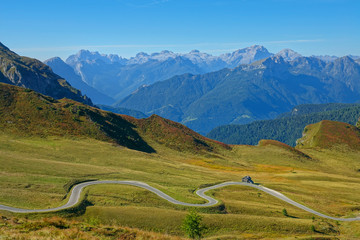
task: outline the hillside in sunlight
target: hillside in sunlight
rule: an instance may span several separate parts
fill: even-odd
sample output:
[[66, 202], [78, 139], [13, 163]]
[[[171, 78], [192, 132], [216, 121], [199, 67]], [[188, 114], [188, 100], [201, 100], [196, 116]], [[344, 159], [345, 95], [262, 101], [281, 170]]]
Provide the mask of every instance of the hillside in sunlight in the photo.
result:
[[229, 148], [227, 145], [208, 139], [200, 135], [180, 124], [162, 118], [155, 115], [145, 119], [137, 119], [124, 115], [115, 114], [82, 104], [69, 99], [56, 100], [50, 97], [40, 94], [29, 89], [22, 88], [0, 83], [0, 125], [3, 131], [20, 135], [45, 136], [69, 136], [86, 137], [104, 141], [112, 142], [128, 148], [150, 153], [157, 151], [143, 139], [150, 139], [167, 147], [182, 151], [214, 151], [217, 147], [224, 148]]
[[43, 94], [51, 96], [56, 99], [60, 99], [66, 97], [92, 106], [92, 101], [87, 96], [83, 96], [79, 90], [73, 87], [64, 79], [52, 71], [52, 69], [37, 59], [21, 56], [12, 51], [0, 42], [0, 82], [32, 89]]
[[335, 147], [344, 147], [353, 150], [360, 150], [360, 129], [355, 126], [345, 123], [333, 121], [324, 120], [324, 121], [309, 125], [305, 128], [303, 133], [303, 137], [297, 141], [297, 146], [300, 148], [323, 148], [327, 149]]

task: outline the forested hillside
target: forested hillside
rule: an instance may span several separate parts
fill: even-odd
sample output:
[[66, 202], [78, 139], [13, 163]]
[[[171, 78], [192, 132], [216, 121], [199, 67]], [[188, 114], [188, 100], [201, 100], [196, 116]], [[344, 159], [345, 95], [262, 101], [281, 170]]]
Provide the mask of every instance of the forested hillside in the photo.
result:
[[[215, 128], [207, 135], [210, 138], [230, 144], [245, 144], [256, 145], [262, 139], [268, 139], [277, 140], [292, 146], [296, 146], [296, 140], [302, 136], [302, 132], [305, 126], [324, 120], [328, 120], [344, 122], [355, 125], [360, 115], [360, 105], [352, 104], [322, 104], [318, 105], [307, 105], [295, 107], [292, 112], [284, 114], [285, 117], [277, 119], [269, 120], [256, 121], [252, 123], [243, 125], [226, 125]], [[306, 114], [299, 114], [291, 115], [291, 113], [296, 112], [295, 109], [300, 109]], [[322, 112], [314, 112], [320, 109], [336, 109]], [[311, 112], [313, 113], [306, 113], [307, 112]]]

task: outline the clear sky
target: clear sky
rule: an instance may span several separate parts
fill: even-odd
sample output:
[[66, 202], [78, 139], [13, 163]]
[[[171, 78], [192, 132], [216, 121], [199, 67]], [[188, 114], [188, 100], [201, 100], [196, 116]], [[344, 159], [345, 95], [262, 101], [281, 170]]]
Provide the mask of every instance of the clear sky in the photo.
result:
[[217, 55], [256, 44], [263, 45], [271, 52], [276, 52], [284, 48], [290, 48], [304, 55], [321, 55], [325, 54], [341, 56], [351, 54], [360, 56], [360, 0], [16, 0], [8, 1], [2, 0], [1, 4], [0, 25], [0, 42], [19, 54], [44, 60], [57, 55], [64, 59], [82, 48], [103, 53], [115, 53], [125, 57], [130, 57], [141, 51], [149, 53], [167, 50], [178, 52], [188, 52], [195, 49]]

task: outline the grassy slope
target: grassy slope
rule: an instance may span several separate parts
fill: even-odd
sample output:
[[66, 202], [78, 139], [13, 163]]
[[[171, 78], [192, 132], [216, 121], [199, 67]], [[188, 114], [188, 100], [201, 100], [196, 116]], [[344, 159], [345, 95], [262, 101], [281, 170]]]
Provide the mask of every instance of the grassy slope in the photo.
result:
[[316, 147], [325, 149], [337, 147], [337, 145], [342, 146], [346, 146], [353, 150], [360, 150], [360, 130], [356, 127], [352, 125], [344, 123], [325, 120], [318, 123], [307, 126], [304, 130], [303, 137], [298, 140], [298, 145], [302, 148], [312, 148]]
[[[59, 138], [14, 137], [7, 135], [2, 135], [0, 154], [1, 168], [1, 186], [2, 192], [0, 203], [33, 208], [56, 206], [60, 204], [66, 192], [62, 186], [73, 179], [135, 179], [146, 182], [161, 189], [177, 199], [192, 202], [202, 202], [192, 192], [201, 185], [231, 180], [239, 181], [243, 175], [250, 174], [257, 182], [280, 191], [292, 198], [325, 213], [336, 215], [346, 215], [357, 214], [359, 210], [358, 205], [360, 183], [357, 172], [341, 167], [350, 176], [345, 176], [330, 168], [326, 169], [328, 153], [321, 157], [321, 163], [300, 159], [287, 150], [270, 146], [260, 147], [240, 146], [234, 148], [233, 152], [221, 159], [200, 157], [170, 151], [163, 147], [160, 154], [148, 154], [117, 147], [111, 144], [94, 140], [75, 140]], [[214, 214], [222, 209], [203, 210], [206, 224], [212, 227], [207, 236], [212, 236], [252, 234], [260, 237], [269, 236], [276, 238], [287, 235], [310, 235], [311, 215], [255, 190], [238, 187], [230, 187], [214, 191], [215, 196], [224, 203], [227, 214]], [[186, 208], [174, 206], [143, 190], [132, 187], [110, 185], [108, 186], [96, 186], [88, 189], [88, 199], [94, 206], [88, 207], [86, 214], [77, 217], [81, 220], [96, 218], [101, 222], [108, 224], [120, 224], [126, 226], [174, 234], [182, 234], [180, 227]], [[341, 234], [353, 236], [345, 228], [359, 225], [355, 223], [341, 223]], [[331, 158], [330, 161], [351, 157], [355, 160], [358, 155], [347, 155], [343, 154]], [[290, 215], [301, 219], [283, 217], [281, 213], [283, 207], [287, 209]], [[323, 163], [324, 169], [319, 169]]]
[[4, 239], [31, 239], [42, 240], [50, 239], [54, 240], [67, 239], [82, 239], [93, 240], [97, 239], [108, 240], [116, 239], [125, 240], [139, 239], [156, 240], [160, 239], [163, 240], [180, 240], [181, 238], [152, 232], [148, 232], [137, 229], [132, 229], [124, 227], [104, 225], [102, 225], [95, 219], [85, 222], [70, 221], [63, 218], [55, 217], [50, 218], [45, 218], [41, 220], [32, 220], [13, 218], [4, 218], [0, 219], [0, 236]]
[[67, 99], [55, 100], [51, 98], [27, 89], [16, 87], [6, 84], [0, 83], [0, 125], [6, 132], [26, 136], [32, 135], [37, 136], [69, 136], [88, 137], [100, 140], [113, 142], [129, 148], [150, 153], [156, 151], [143, 139], [146, 138], [159, 142], [164, 143], [167, 147], [185, 151], [216, 151], [217, 147], [224, 148], [230, 148], [226, 145], [206, 138], [181, 125], [154, 115], [146, 119], [137, 119], [123, 115], [120, 115], [98, 109]]
[[[141, 151], [137, 151], [115, 145], [102, 131], [94, 131], [105, 139], [73, 134], [21, 134], [13, 128], [1, 131], [0, 144], [0, 204], [31, 208], [44, 208], [63, 204], [66, 191], [63, 186], [77, 179], [96, 179], [137, 180], [146, 182], [160, 189], [179, 200], [190, 202], [203, 202], [193, 194], [195, 189], [210, 184], [226, 181], [240, 181], [244, 175], [250, 175], [256, 182], [279, 191], [293, 199], [322, 212], [337, 216], [350, 216], [359, 214], [360, 163], [358, 162], [359, 150], [335, 151], [331, 149], [302, 148], [297, 150], [277, 142], [264, 141], [258, 146], [233, 146], [229, 148], [201, 137], [175, 123], [154, 116], [143, 121], [123, 116], [124, 120], [137, 127], [133, 129], [157, 152], [152, 154]], [[220, 206], [207, 209], [199, 209], [204, 217], [204, 221], [209, 227], [206, 236], [211, 239], [222, 238], [256, 239], [265, 237], [276, 239], [287, 237], [334, 236], [349, 239], [360, 238], [360, 223], [336, 223], [332, 221], [312, 220], [312, 215], [291, 206], [256, 190], [238, 186], [221, 189], [211, 192], [222, 201]], [[100, 223], [120, 225], [183, 236], [180, 226], [188, 208], [173, 205], [144, 190], [128, 186], [107, 185], [90, 187], [87, 191], [87, 200], [94, 206], [89, 206], [84, 213], [76, 216], [63, 213], [52, 213], [47, 216], [59, 215], [84, 221], [90, 221], [94, 219]], [[185, 141], [186, 151], [177, 151], [176, 144], [185, 144], [179, 140]], [[281, 212], [285, 207], [291, 217], [284, 217]], [[69, 116], [69, 123], [76, 125], [78, 121]], [[312, 224], [321, 233], [313, 233], [310, 229]], [[192, 136], [187, 142], [180, 136]], [[204, 141], [208, 146], [202, 144], [196, 145], [197, 141]], [[45, 215], [28, 215], [32, 218], [37, 218]], [[35, 125], [28, 125], [28, 129], [36, 129]], [[18, 97], [17, 104], [25, 104]], [[349, 149], [347, 145], [341, 144], [342, 148]], [[4, 211], [2, 215], [13, 215]], [[53, 104], [62, 104], [62, 100]], [[201, 154], [196, 154], [199, 147]]]

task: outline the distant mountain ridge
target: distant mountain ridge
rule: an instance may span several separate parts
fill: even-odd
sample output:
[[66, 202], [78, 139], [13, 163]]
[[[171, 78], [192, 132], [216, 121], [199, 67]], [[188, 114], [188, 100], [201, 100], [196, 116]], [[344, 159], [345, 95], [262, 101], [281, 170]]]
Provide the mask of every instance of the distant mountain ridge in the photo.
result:
[[[144, 85], [149, 85], [159, 81], [168, 79], [174, 76], [188, 73], [197, 74], [201, 74], [219, 70], [225, 68], [233, 68], [241, 64], [248, 64], [268, 57], [273, 55], [267, 49], [262, 46], [255, 45], [250, 47], [238, 50], [232, 53], [223, 54], [219, 56], [215, 56], [195, 50], [185, 54], [176, 53], [166, 50], [159, 53], [148, 54], [146, 53], [139, 53], [134, 57], [127, 59], [114, 54], [102, 54], [85, 50], [81, 50], [76, 54], [69, 56], [66, 60], [66, 64], [72, 67], [75, 72], [86, 84], [111, 98], [119, 100], [125, 97]], [[47, 59], [46, 63], [53, 68], [56, 73], [62, 76], [66, 76], [73, 75], [70, 70], [56, 68], [52, 62]], [[69, 82], [78, 82], [77, 77], [73, 76], [74, 80], [69, 77]], [[85, 87], [80, 89], [87, 93], [89, 91]], [[96, 103], [105, 104], [98, 101], [96, 97], [93, 97]]]
[[[168, 51], [163, 51], [159, 53], [148, 54], [139, 52], [136, 56], [129, 59], [122, 58], [116, 55], [108, 55], [82, 50], [76, 54], [69, 57], [66, 61], [82, 79], [86, 83], [91, 86], [113, 98], [119, 100], [125, 97], [144, 85], [149, 85], [159, 81], [165, 80], [177, 75], [188, 73], [199, 74], [215, 71], [225, 68], [232, 68], [242, 64], [247, 64], [273, 55], [263, 47], [255, 45], [250, 47], [238, 50], [230, 54], [223, 54], [219, 56], [215, 56], [195, 50], [185, 54], [181, 54]], [[61, 75], [63, 73], [57, 72]]]
[[65, 78], [72, 86], [78, 89], [81, 89], [82, 93], [85, 94], [92, 99], [93, 102], [97, 104], [112, 104], [115, 100], [100, 92], [94, 88], [90, 86], [83, 81], [82, 80], [80, 76], [76, 74], [74, 70], [60, 58], [58, 57], [54, 57], [43, 62], [47, 65], [50, 66], [52, 70], [56, 73], [61, 73], [61, 76]]
[[[212, 55], [195, 50], [185, 54], [175, 53], [167, 50], [154, 54], [139, 53], [134, 57], [127, 59], [114, 54], [103, 54], [82, 50], [68, 58], [65, 64], [61, 59], [62, 65], [68, 65], [59, 69], [53, 61], [45, 61], [49, 66], [53, 68], [56, 73], [67, 78], [70, 82], [92, 98], [96, 104], [109, 105], [116, 103], [117, 107], [123, 99], [131, 97], [133, 93], [141, 92], [147, 87], [162, 81], [181, 75], [190, 73], [196, 75], [219, 71], [227, 68], [231, 69], [243, 64], [243, 69], [253, 69], [264, 66], [266, 59], [273, 57], [282, 63], [275, 63], [277, 73], [270, 73], [281, 76], [279, 65], [283, 67], [284, 73], [289, 66], [293, 69], [291, 73], [292, 77], [296, 75], [308, 76], [310, 75], [318, 79], [312, 83], [319, 83], [320, 79], [325, 78], [329, 81], [336, 76], [328, 77], [328, 71], [333, 71], [334, 65], [340, 58], [332, 56], [330, 60], [327, 56], [311, 57], [303, 57], [298, 53], [290, 49], [284, 49], [276, 54], [270, 53], [264, 46], [255, 45], [250, 47], [217, 56]], [[194, 124], [193, 120], [198, 117], [189, 116], [173, 104], [147, 109], [134, 109], [149, 114], [156, 113], [187, 124]], [[261, 114], [253, 117], [248, 110], [237, 116], [233, 120], [219, 121], [219, 123], [244, 123], [259, 119], [271, 118], [282, 111], [288, 111], [293, 106], [306, 102], [301, 99], [291, 100], [291, 107], [277, 109], [270, 114]], [[328, 96], [323, 95], [322, 99], [318, 99], [313, 95], [308, 103], [321, 103], [331, 101], [348, 102], [338, 97], [333, 100], [325, 100]], [[272, 69], [269, 61], [266, 70], [268, 76]], [[341, 92], [349, 87], [336, 86]], [[349, 79], [349, 84], [353, 86], [357, 83]], [[336, 71], [342, 72], [340, 64]], [[224, 108], [224, 112], [233, 110]], [[349, 91], [350, 97], [354, 90]], [[201, 105], [207, 105], [204, 100]], [[129, 105], [124, 108], [134, 108]], [[329, 88], [331, 83], [327, 81]], [[218, 126], [218, 122], [212, 126]], [[197, 129], [198, 127], [188, 125]], [[311, 78], [306, 81], [311, 82]], [[311, 87], [321, 87], [316, 85]], [[207, 127], [207, 131], [212, 130]], [[205, 130], [201, 130], [205, 135]], [[313, 88], [312, 92], [317, 91]], [[226, 75], [217, 77], [226, 77]], [[359, 63], [359, 59], [355, 61]]]
[[[302, 57], [302, 55], [291, 49], [286, 48], [275, 54], [270, 52], [263, 46], [258, 45], [254, 45], [249, 47], [243, 48], [230, 53], [226, 53], [216, 56], [194, 49], [188, 53], [177, 53], [167, 50], [150, 54], [144, 52], [140, 52], [133, 57], [127, 59], [115, 54], [102, 54], [98, 52], [92, 52], [88, 50], [81, 50], [77, 53], [69, 56], [66, 60], [66, 63], [74, 67], [77, 63], [82, 62], [93, 63], [99, 60], [107, 64], [112, 64], [116, 63], [122, 65], [136, 65], [143, 64], [150, 61], [155, 61], [162, 62], [179, 57], [190, 60], [194, 64], [201, 68], [208, 68], [209, 72], [219, 70], [223, 68], [234, 68], [242, 64], [248, 64], [263, 59], [274, 56], [281, 56], [287, 61], [292, 61], [299, 57]], [[341, 57], [325, 55], [313, 55], [309, 57], [317, 58], [328, 63], [334, 61]], [[347, 55], [354, 60], [360, 59], [360, 56]]]
[[360, 65], [349, 57], [343, 57], [331, 62], [325, 62], [313, 57], [298, 57], [292, 61], [286, 61], [280, 56], [274, 56], [269, 58], [245, 65], [241, 65], [234, 69], [223, 69], [219, 71], [200, 75], [185, 74], [141, 88], [124, 99], [118, 102], [117, 106], [133, 109], [149, 114], [153, 113], [182, 123], [203, 134], [208, 132], [215, 127], [226, 124], [242, 124], [257, 120], [274, 118], [279, 114], [290, 110], [296, 105], [308, 103], [324, 103], [335, 102], [352, 103], [360, 100]]
[[[248, 64], [255, 61], [275, 55], [268, 51], [264, 46], [254, 45], [249, 47], [237, 50], [231, 53], [227, 53], [216, 56], [201, 52], [198, 50], [193, 50], [188, 53], [176, 53], [166, 50], [156, 53], [149, 54], [142, 52], [139, 53], [134, 57], [127, 59], [115, 54], [101, 54], [98, 52], [91, 52], [87, 50], [81, 50], [76, 54], [70, 56], [66, 59], [66, 63], [73, 67], [79, 62], [93, 62], [100, 60], [107, 64], [118, 63], [124, 65], [142, 64], [153, 60], [161, 62], [179, 57], [190, 60], [192, 63], [202, 65], [227, 65], [227, 67], [235, 67], [241, 64]], [[223, 66], [216, 67], [220, 70]]]
[[[142, 52], [133, 57], [127, 59], [115, 54], [101, 54], [98, 52], [91, 52], [87, 50], [82, 50], [66, 59], [66, 64], [72, 67], [76, 75], [70, 70], [56, 68], [51, 61], [45, 61], [59, 76], [68, 76], [68, 82], [79, 82], [79, 78], [90, 87], [77, 85], [79, 89], [93, 98], [96, 103], [109, 105], [109, 99], [115, 99], [112, 103], [126, 97], [144, 85], [150, 85], [159, 81], [166, 80], [177, 75], [181, 75], [186, 73], [195, 74], [203, 74], [220, 70], [226, 68], [234, 68], [242, 64], [250, 64], [259, 60], [274, 56], [279, 56], [283, 57], [285, 61], [292, 61], [302, 56], [300, 54], [290, 49], [284, 49], [276, 54], [270, 53], [264, 46], [254, 45], [253, 46], [237, 50], [231, 53], [225, 53], [218, 56], [214, 56], [197, 50], [193, 50], [188, 53], [176, 53], [166, 50], [156, 53], [149, 54]], [[98, 98], [99, 95], [89, 91], [89, 87], [95, 88], [99, 92], [109, 97], [105, 100]], [[338, 57], [319, 56], [318, 58], [328, 62], [334, 61]], [[351, 56], [356, 60], [357, 56]], [[74, 79], [70, 78], [72, 75]]]
[[64, 79], [53, 72], [49, 67], [38, 60], [20, 56], [13, 52], [4, 45], [0, 43], [0, 82], [28, 88], [57, 99], [66, 98], [72, 99], [92, 106], [91, 100], [87, 96], [83, 96], [80, 91], [74, 88]]

